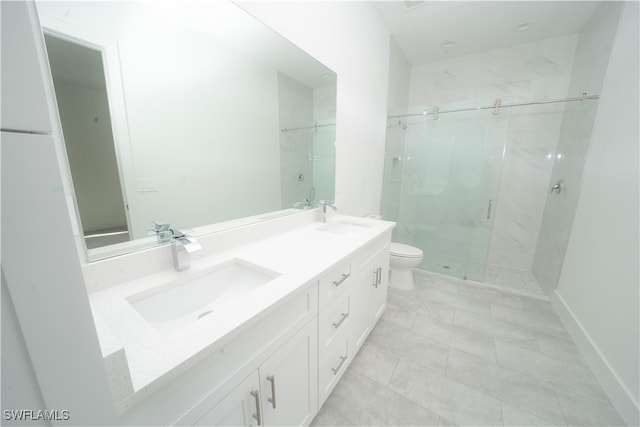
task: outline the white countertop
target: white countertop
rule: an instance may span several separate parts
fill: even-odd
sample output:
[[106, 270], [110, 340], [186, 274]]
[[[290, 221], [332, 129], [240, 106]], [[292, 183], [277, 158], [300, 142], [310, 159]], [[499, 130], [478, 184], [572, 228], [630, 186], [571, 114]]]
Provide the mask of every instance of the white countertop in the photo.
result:
[[[315, 222], [302, 226], [223, 251], [207, 253], [206, 239], [202, 239], [204, 256], [191, 260], [191, 269], [183, 272], [174, 271], [173, 265], [167, 265], [167, 269], [135, 280], [127, 281], [89, 295], [92, 310], [100, 319], [97, 329], [100, 342], [105, 357], [119, 347], [124, 348], [134, 394], [153, 391], [218, 349], [260, 320], [271, 307], [282, 302], [343, 259], [394, 227], [395, 223], [384, 221], [340, 215], [334, 215], [325, 223]], [[173, 332], [160, 333], [140, 315], [126, 299], [139, 293], [170, 282], [187, 280], [207, 274], [212, 268], [233, 259], [240, 259], [279, 273], [280, 275], [228, 305], [205, 317]], [[344, 221], [370, 225], [357, 234], [348, 236], [316, 230], [329, 224]]]

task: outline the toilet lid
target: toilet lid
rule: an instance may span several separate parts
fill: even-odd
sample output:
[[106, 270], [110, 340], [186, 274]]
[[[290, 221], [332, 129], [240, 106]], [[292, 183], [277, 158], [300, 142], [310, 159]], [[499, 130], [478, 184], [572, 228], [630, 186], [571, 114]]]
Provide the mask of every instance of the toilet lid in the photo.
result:
[[409, 245], [393, 242], [392, 242], [390, 246], [390, 254], [395, 256], [409, 258], [417, 258], [423, 256], [423, 252], [418, 248]]

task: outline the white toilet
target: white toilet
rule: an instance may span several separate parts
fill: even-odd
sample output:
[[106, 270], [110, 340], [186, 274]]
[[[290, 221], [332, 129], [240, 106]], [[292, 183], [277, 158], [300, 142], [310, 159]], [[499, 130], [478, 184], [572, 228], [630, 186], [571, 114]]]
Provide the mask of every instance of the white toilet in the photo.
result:
[[390, 246], [390, 277], [389, 286], [397, 289], [408, 290], [414, 289], [414, 282], [412, 272], [412, 268], [416, 267], [423, 259], [423, 251], [418, 248], [404, 244], [392, 242]]

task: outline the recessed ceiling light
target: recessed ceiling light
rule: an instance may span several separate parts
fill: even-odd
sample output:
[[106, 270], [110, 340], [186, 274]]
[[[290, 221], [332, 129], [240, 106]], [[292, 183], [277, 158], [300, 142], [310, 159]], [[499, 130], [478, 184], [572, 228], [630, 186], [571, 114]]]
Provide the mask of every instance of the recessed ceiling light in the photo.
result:
[[528, 30], [531, 27], [531, 23], [527, 22], [520, 24], [517, 27], [516, 25], [515, 31], [517, 31], [519, 32]]
[[445, 49], [451, 48], [454, 44], [455, 46], [455, 42], [451, 41], [446, 41], [441, 44], [441, 47]]

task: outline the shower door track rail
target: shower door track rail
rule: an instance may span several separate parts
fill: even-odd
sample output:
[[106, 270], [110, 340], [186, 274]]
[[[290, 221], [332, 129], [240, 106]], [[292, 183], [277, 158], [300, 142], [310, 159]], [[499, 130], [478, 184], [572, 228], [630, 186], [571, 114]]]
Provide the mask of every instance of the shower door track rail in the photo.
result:
[[290, 128], [283, 128], [279, 131], [283, 133], [287, 132], [300, 130], [313, 129], [315, 133], [319, 128], [324, 127], [335, 126], [335, 123], [327, 123], [323, 124], [315, 123], [313, 125], [300, 127]]
[[599, 95], [585, 95], [578, 97], [572, 97], [557, 99], [542, 100], [512, 103], [508, 104], [502, 104], [500, 99], [496, 99], [493, 105], [489, 106], [482, 106], [448, 110], [439, 110], [438, 107], [434, 107], [432, 111], [425, 110], [420, 113], [414, 113], [388, 116], [388, 119], [392, 119], [414, 117], [434, 115], [436, 117], [441, 114], [470, 111], [487, 110], [494, 110], [493, 115], [497, 114], [501, 108], [546, 104], [592, 100], [599, 99]]

